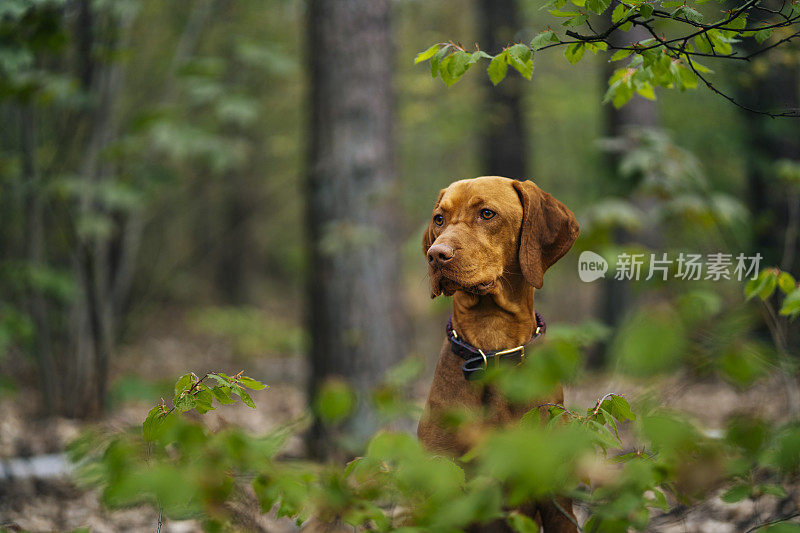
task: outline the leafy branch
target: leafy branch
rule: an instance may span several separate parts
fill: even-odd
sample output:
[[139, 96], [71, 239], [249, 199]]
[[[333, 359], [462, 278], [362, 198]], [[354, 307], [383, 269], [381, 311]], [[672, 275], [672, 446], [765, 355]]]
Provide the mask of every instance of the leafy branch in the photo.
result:
[[[210, 372], [200, 377], [191, 372], [184, 375], [176, 381], [172, 407], [168, 408], [163, 398], [160, 403], [151, 409], [142, 426], [144, 440], [150, 442], [156, 440], [163, 430], [168, 417], [176, 411], [185, 412], [195, 409], [200, 415], [216, 408], [211, 404], [215, 398], [220, 405], [228, 405], [236, 402], [232, 395], [238, 396], [247, 406], [255, 409], [255, 404], [245, 389], [262, 390], [268, 386], [252, 378], [243, 375], [244, 370], [232, 376], [219, 372]], [[218, 383], [210, 388], [205, 382], [209, 377]]]
[[[448, 87], [454, 84], [475, 64], [484, 59], [490, 60], [487, 71], [491, 81], [496, 85], [505, 79], [510, 65], [527, 79], [531, 79], [535, 52], [563, 46], [565, 58], [572, 64], [579, 62], [587, 50], [595, 54], [601, 51], [613, 51], [610, 61], [628, 60], [628, 64], [612, 73], [604, 100], [618, 107], [624, 106], [635, 94], [655, 100], [655, 87], [683, 90], [696, 89], [699, 80], [711, 91], [746, 111], [773, 117], [800, 117], [800, 110], [792, 109], [776, 112], [755, 109], [741, 103], [715, 86], [707, 77], [713, 71], [698, 62], [698, 58], [749, 61], [800, 36], [800, 0], [782, 0], [779, 10], [762, 6], [760, 0], [747, 0], [737, 7], [723, 11], [722, 17], [710, 24], [704, 22], [704, 14], [697, 8], [710, 0], [697, 0], [692, 7], [689, 2], [670, 0], [638, 0], [617, 3], [612, 11], [612, 0], [552, 0], [547, 6], [551, 15], [562, 19], [563, 37], [550, 27], [537, 35], [528, 43], [511, 44], [495, 55], [477, 49], [472, 53], [453, 41], [435, 44], [416, 56], [415, 63], [429, 61], [432, 77], [440, 77]], [[630, 31], [633, 27], [641, 27], [650, 37], [621, 44], [617, 34]], [[602, 31], [595, 30], [589, 18], [593, 15], [607, 15], [610, 10], [610, 25]], [[747, 39], [755, 41], [761, 48], [744, 55], [733, 46]], [[669, 30], [673, 35], [666, 37], [661, 30]]]

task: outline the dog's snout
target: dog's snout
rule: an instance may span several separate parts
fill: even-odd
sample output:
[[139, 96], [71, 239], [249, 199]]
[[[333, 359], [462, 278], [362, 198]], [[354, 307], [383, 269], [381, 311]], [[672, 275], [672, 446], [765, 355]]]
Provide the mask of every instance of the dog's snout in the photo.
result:
[[428, 263], [434, 265], [442, 265], [448, 262], [454, 258], [455, 252], [453, 248], [446, 244], [434, 244], [429, 249], [427, 253]]

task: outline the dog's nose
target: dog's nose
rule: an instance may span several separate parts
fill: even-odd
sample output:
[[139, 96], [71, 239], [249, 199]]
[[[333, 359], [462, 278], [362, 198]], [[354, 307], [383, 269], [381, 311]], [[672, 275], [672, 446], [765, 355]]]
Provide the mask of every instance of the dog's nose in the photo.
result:
[[442, 265], [453, 259], [455, 252], [453, 248], [446, 244], [435, 244], [430, 247], [427, 253], [428, 262], [433, 265], [435, 264]]

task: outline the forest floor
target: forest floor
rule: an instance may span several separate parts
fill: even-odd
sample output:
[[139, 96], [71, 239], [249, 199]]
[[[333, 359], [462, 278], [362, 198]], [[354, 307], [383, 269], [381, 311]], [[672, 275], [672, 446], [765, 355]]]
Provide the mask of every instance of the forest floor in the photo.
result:
[[[150, 407], [169, 389], [176, 378], [190, 370], [198, 374], [214, 370], [233, 373], [240, 370], [269, 384], [271, 388], [252, 394], [258, 408], [254, 411], [241, 404], [210, 412], [203, 418], [212, 429], [234, 424], [259, 434], [302, 416], [306, 409], [305, 380], [308, 369], [302, 356], [267, 355], [256, 357], [239, 355], [228, 340], [192, 331], [180, 313], [171, 313], [172, 318], [153, 321], [136, 343], [122, 346], [114, 363], [112, 374], [112, 407], [106, 418], [90, 426], [109, 432], [140, 424]], [[39, 418], [35, 389], [23, 387], [13, 395], [0, 398], [0, 526], [13, 530], [42, 531], [69, 531], [86, 526], [93, 532], [157, 531], [158, 515], [151, 507], [140, 507], [110, 511], [101, 505], [96, 491], [79, 487], [65, 475], [45, 478], [7, 479], [2, 465], [10, 459], [62, 453], [66, 444], [90, 425], [62, 418]], [[718, 380], [692, 378], [681, 374], [657, 381], [637, 382], [615, 376], [589, 375], [565, 391], [567, 405], [588, 407], [607, 392], [621, 393], [634, 400], [645, 395], [665, 405], [687, 413], [710, 432], [722, 429], [726, 417], [738, 411], [781, 418], [785, 408], [778, 382], [767, 380], [744, 392]], [[678, 506], [671, 512], [655, 518], [649, 531], [676, 533], [731, 533], [744, 531], [787, 508], [800, 506], [798, 487], [783, 501], [768, 495], [729, 506], [717, 495], [689, 506]], [[297, 531], [292, 521], [261, 514], [252, 495], [244, 493], [234, 512], [243, 530], [276, 532]], [[439, 341], [433, 339], [428, 360], [428, 370], [413, 392], [423, 402]], [[164, 520], [163, 533], [200, 531], [198, 522]], [[23, 365], [10, 369], [6, 361], [0, 370], [18, 375], [32, 384], [31, 369]], [[289, 441], [285, 453], [296, 457], [305, 454], [301, 438]]]

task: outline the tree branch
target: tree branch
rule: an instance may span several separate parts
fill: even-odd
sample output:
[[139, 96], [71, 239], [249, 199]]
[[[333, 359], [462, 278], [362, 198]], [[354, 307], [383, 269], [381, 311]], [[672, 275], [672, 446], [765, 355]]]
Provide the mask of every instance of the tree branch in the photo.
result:
[[795, 512], [776, 519], [762, 523], [756, 525], [747, 530], [745, 533], [751, 533], [756, 531], [763, 527], [779, 523], [784, 522], [793, 518], [800, 516], [800, 512]]
[[800, 110], [796, 109], [789, 110], [781, 113], [773, 113], [752, 108], [740, 103], [732, 97], [724, 93], [718, 89], [706, 78], [697, 70], [689, 54], [684, 52], [688, 65], [698, 78], [713, 92], [729, 101], [729, 102], [742, 109], [757, 114], [767, 116], [771, 118], [788, 117], [800, 117]]

